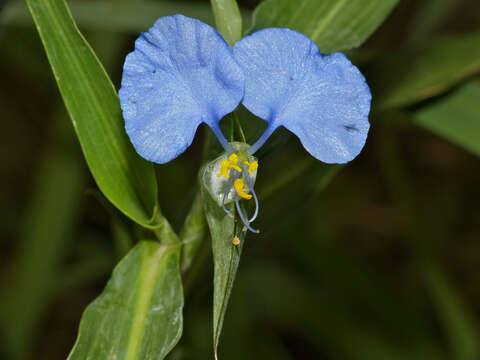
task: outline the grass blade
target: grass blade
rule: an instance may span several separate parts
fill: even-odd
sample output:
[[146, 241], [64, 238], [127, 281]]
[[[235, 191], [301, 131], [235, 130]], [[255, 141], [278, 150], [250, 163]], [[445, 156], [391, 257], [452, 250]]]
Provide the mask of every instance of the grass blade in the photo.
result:
[[377, 107], [381, 109], [394, 108], [411, 105], [441, 94], [457, 84], [464, 79], [480, 71], [480, 30], [471, 34], [440, 37], [428, 43], [423, 47], [405, 50], [390, 55], [373, 63], [371, 80], [376, 96]]
[[157, 207], [157, 190], [155, 176], [152, 165], [138, 156], [130, 143], [125, 131], [117, 94], [106, 72], [86, 41], [76, 27], [65, 1], [61, 0], [26, 0], [40, 35], [65, 104], [73, 123], [88, 165], [100, 189], [109, 200], [126, 215], [143, 226], [150, 227], [157, 225], [153, 220]]
[[316, 42], [322, 52], [327, 53], [346, 50], [360, 46], [378, 27], [386, 18], [397, 4], [399, 0], [300, 0], [296, 1], [286, 0], [266, 0], [258, 6], [254, 13], [254, 22], [253, 31], [269, 27], [286, 27], [300, 32], [306, 35]]
[[474, 81], [465, 85], [446, 99], [431, 104], [416, 113], [416, 118], [415, 123], [426, 129], [447, 139], [476, 155], [480, 157], [480, 106], [479, 102], [480, 96], [480, 81]]

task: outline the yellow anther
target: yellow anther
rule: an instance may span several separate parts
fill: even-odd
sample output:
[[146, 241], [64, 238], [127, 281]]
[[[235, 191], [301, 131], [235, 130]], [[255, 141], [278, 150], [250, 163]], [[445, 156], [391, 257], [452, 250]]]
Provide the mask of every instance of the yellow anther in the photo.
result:
[[245, 185], [243, 179], [239, 178], [240, 179], [235, 180], [234, 185], [238, 195], [243, 198], [248, 200], [252, 198], [252, 196], [251, 194], [247, 194], [244, 190]]
[[238, 161], [239, 159], [237, 154], [232, 154], [229, 156], [230, 168], [232, 168], [239, 172], [242, 172], [242, 170], [238, 165]]
[[248, 171], [252, 176], [254, 175], [253, 172], [258, 169], [258, 161], [255, 161], [251, 163], [247, 162], [249, 161], [244, 161], [243, 163], [248, 166]]
[[242, 172], [242, 170], [238, 165], [238, 163], [239, 159], [237, 154], [231, 154], [228, 159], [228, 161], [226, 160], [222, 160], [220, 164], [222, 166], [221, 167], [217, 176], [219, 178], [223, 176], [225, 176], [228, 180], [230, 176], [229, 173], [230, 169], [234, 169], [239, 172]]
[[228, 180], [230, 177], [229, 173], [230, 167], [230, 163], [226, 160], [222, 160], [220, 164], [221, 166], [219, 173], [217, 175], [218, 178], [225, 176]]

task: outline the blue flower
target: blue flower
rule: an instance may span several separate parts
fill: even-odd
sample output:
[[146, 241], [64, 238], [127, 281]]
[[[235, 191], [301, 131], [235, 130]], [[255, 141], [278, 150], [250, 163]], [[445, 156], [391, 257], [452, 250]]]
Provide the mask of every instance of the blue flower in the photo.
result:
[[297, 32], [282, 28], [272, 28], [259, 31], [237, 42], [234, 47], [234, 57], [243, 69], [246, 81], [243, 103], [252, 113], [268, 122], [268, 128], [260, 138], [249, 150], [253, 153], [260, 148], [277, 127], [283, 126], [298, 136], [304, 147], [312, 156], [326, 163], [346, 163], [356, 157], [364, 146], [369, 128], [368, 116], [370, 110], [371, 94], [363, 76], [357, 68], [341, 53], [326, 55], [320, 53], [317, 46], [307, 37]]
[[[341, 53], [326, 55], [320, 53], [316, 45], [307, 37], [290, 29], [274, 28], [261, 30], [238, 41], [232, 50], [216, 30], [200, 21], [178, 15], [158, 19], [154, 26], [136, 40], [134, 51], [127, 56], [119, 95], [127, 132], [137, 152], [146, 159], [158, 163], [168, 162], [184, 152], [191, 143], [199, 124], [203, 122], [210, 127], [227, 153], [216, 164], [217, 177], [225, 182], [222, 204], [225, 211], [231, 216], [225, 205], [232, 191], [239, 215], [249, 231], [258, 232], [249, 225], [258, 215], [258, 200], [253, 188], [258, 165], [253, 155], [279, 126], [283, 126], [295, 134], [309, 153], [317, 159], [327, 163], [345, 163], [356, 157], [364, 146], [370, 126], [368, 120], [371, 98], [370, 90], [359, 70]], [[251, 147], [232, 145], [226, 140], [219, 127], [219, 121], [241, 103], [254, 114], [268, 122], [267, 130]], [[253, 197], [256, 204], [255, 214], [248, 220], [239, 207], [239, 198], [249, 199]]]
[[180, 15], [160, 18], [146, 33], [142, 33], [135, 43], [135, 50], [126, 57], [119, 95], [127, 132], [137, 152], [146, 159], [158, 163], [165, 163], [174, 159], [186, 150], [192, 142], [198, 126], [203, 122], [209, 126], [226, 149], [230, 150], [230, 146], [220, 130], [218, 123], [227, 114], [234, 110], [242, 100], [244, 93], [244, 78], [243, 71], [233, 58], [230, 47], [215, 29], [197, 20]]

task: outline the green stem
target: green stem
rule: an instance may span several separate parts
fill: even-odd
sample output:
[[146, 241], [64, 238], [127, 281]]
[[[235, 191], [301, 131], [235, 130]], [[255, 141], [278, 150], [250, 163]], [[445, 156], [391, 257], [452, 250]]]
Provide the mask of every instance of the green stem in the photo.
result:
[[[239, 113], [235, 110], [233, 114], [234, 119], [239, 131], [240, 136], [242, 140], [242, 142], [246, 143], [246, 138], [243, 129], [239, 120], [238, 114]], [[233, 129], [233, 126], [232, 127]]]
[[233, 115], [230, 119], [230, 141], [233, 142], [235, 141], [234, 132], [234, 121], [235, 121], [233, 117]]
[[210, 0], [215, 19], [216, 26], [219, 31], [227, 42], [232, 47], [242, 36], [242, 19], [240, 11], [236, 1], [234, 0]]

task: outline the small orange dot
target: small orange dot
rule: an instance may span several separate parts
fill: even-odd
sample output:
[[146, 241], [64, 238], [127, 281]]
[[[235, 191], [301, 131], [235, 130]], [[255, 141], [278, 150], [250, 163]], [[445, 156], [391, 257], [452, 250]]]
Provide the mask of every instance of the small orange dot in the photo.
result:
[[240, 243], [240, 239], [237, 237], [239, 236], [235, 236], [232, 241], [232, 244], [236, 246], [238, 246]]

